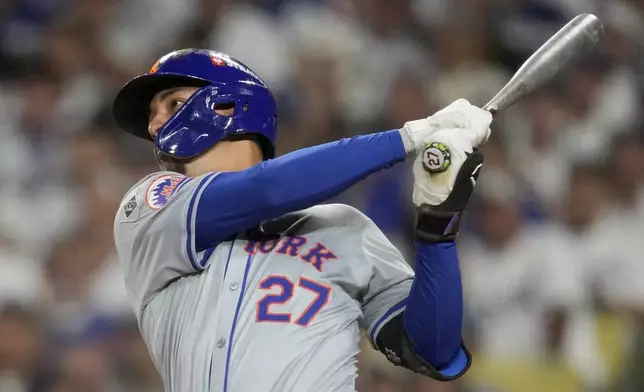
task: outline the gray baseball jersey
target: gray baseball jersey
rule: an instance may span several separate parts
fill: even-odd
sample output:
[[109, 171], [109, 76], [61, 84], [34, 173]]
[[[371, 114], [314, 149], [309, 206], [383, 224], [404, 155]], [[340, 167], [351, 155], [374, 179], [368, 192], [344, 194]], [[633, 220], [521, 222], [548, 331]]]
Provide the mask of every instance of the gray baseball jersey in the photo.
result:
[[190, 179], [172, 172], [160, 172], [146, 177], [127, 193], [118, 211], [115, 223], [115, 241], [124, 276], [144, 340], [168, 391], [308, 391], [355, 391], [356, 363], [361, 327], [367, 330], [372, 341], [386, 321], [404, 310], [403, 303], [411, 287], [413, 272], [400, 253], [370, 219], [354, 208], [338, 204], [318, 206], [263, 222], [258, 230], [240, 234], [210, 249], [196, 251], [194, 243], [195, 214], [203, 189], [217, 174], [212, 174]]

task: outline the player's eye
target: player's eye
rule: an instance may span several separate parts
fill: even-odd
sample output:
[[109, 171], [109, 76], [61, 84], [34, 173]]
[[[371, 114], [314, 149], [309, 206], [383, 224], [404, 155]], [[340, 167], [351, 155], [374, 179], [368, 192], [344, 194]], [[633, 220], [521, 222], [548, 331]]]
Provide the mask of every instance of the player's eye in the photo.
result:
[[181, 99], [172, 99], [170, 102], [170, 107], [173, 112], [177, 110], [185, 103], [185, 100]]

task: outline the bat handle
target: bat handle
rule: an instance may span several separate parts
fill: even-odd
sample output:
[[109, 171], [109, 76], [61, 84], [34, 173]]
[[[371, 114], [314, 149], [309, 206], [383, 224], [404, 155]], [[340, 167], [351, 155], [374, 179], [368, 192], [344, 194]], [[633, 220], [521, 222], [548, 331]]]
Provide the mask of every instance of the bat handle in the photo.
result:
[[[487, 111], [491, 114], [493, 118], [496, 117], [497, 114], [499, 110], [498, 111], [498, 106], [494, 103], [495, 99], [493, 97], [493, 99], [483, 106], [482, 109]], [[484, 142], [483, 142], [482, 145], [486, 143]]]
[[493, 116], [494, 118], [498, 112], [498, 105], [494, 103], [494, 97], [493, 99], [483, 106], [482, 109], [487, 111], [490, 112]]

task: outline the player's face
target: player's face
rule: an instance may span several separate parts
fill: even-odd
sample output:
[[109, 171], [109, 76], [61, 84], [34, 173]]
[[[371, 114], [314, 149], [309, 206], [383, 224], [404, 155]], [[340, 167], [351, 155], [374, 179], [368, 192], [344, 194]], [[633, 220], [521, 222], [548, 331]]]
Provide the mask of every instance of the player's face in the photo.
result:
[[[208, 172], [219, 171], [239, 171], [250, 167], [262, 160], [262, 154], [258, 144], [254, 141], [246, 138], [231, 138], [217, 143], [208, 151], [186, 165], [183, 170], [188, 176], [197, 176]], [[178, 87], [161, 91], [154, 96], [150, 105], [148, 131], [152, 138], [156, 137], [158, 131], [198, 89], [197, 87]], [[225, 116], [232, 116], [234, 108], [228, 109], [215, 109], [216, 113]]]
[[[199, 88], [195, 87], [178, 87], [159, 91], [153, 98], [150, 104], [150, 108], [148, 122], [148, 132], [154, 139], [160, 127], [167, 122], [170, 118], [190, 97]], [[221, 115], [231, 116], [234, 109], [217, 109], [216, 112]]]

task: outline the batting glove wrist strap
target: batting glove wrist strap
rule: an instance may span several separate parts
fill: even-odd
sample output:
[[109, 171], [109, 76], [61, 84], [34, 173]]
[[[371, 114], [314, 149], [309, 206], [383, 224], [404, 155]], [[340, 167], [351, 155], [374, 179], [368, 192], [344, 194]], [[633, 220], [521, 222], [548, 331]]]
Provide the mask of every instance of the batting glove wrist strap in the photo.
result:
[[467, 206], [474, 190], [475, 185], [483, 163], [483, 155], [478, 149], [474, 149], [472, 153], [468, 154], [455, 179], [453, 188], [445, 201], [435, 206], [428, 204], [421, 204], [417, 209], [417, 217], [416, 232], [418, 237], [429, 242], [445, 242], [455, 240], [457, 236], [462, 212]]
[[416, 236], [422, 240], [433, 243], [440, 242], [450, 242], [455, 240], [457, 236], [459, 228], [461, 213], [446, 212], [436, 210], [435, 207], [428, 205], [421, 205], [417, 210]]

